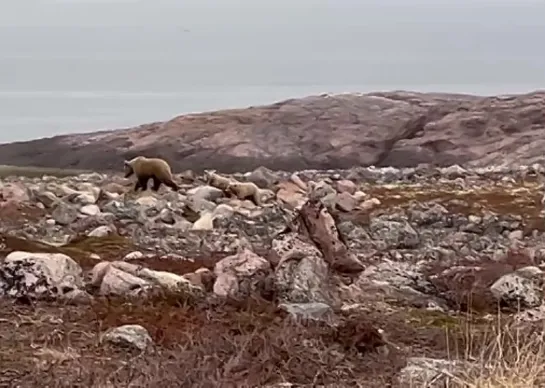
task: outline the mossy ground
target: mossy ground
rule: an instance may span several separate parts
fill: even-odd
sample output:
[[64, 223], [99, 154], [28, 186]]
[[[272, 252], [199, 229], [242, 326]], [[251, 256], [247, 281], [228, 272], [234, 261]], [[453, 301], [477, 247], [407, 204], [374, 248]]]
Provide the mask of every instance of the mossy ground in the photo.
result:
[[68, 255], [81, 265], [85, 269], [91, 269], [98, 261], [90, 256], [94, 254], [99, 256], [101, 260], [120, 260], [126, 254], [137, 249], [131, 241], [123, 236], [115, 235], [104, 237], [95, 237], [81, 236], [62, 246], [54, 246], [46, 243], [3, 234], [0, 238], [4, 246], [4, 254], [14, 251], [38, 252], [53, 253], [62, 253]]
[[[208, 387], [220, 386], [247, 387], [286, 381], [302, 385], [344, 383], [372, 387], [395, 386], [395, 375], [408, 356], [451, 358], [463, 353], [474, 345], [475, 335], [469, 336], [462, 321], [438, 316], [429, 317], [427, 313], [399, 311], [393, 314], [368, 313], [345, 318], [360, 330], [344, 338], [339, 337], [339, 331], [326, 325], [295, 322], [273, 304], [265, 301], [229, 302], [219, 305], [196, 305], [165, 302], [132, 302], [110, 299], [97, 299], [92, 305], [72, 306], [36, 303], [31, 308], [2, 300], [0, 304], [5, 318], [0, 320], [0, 336], [3, 346], [0, 352], [0, 384], [9, 380], [25, 386], [80, 387], [101, 387], [107, 379], [117, 384], [141, 387], [162, 386], [185, 386]], [[100, 342], [101, 334], [108, 329], [123, 324], [140, 324], [148, 330], [156, 345], [152, 351], [142, 354], [130, 349], [121, 349]], [[372, 350], [362, 351], [355, 347], [346, 347], [356, 335], [366, 338], [365, 329], [382, 328], [387, 334], [388, 351]]]
[[73, 176], [85, 173], [91, 172], [87, 170], [79, 170], [51, 168], [38, 167], [30, 166], [20, 166], [0, 165], [0, 178], [12, 177], [16, 176], [21, 177], [26, 177], [30, 178], [41, 177], [45, 175], [59, 178]]
[[544, 192], [537, 183], [522, 183], [512, 186], [497, 184], [489, 184], [474, 188], [463, 190], [454, 186], [426, 184], [422, 185], [369, 185], [362, 188], [369, 196], [378, 198], [381, 202], [379, 209], [387, 209], [395, 207], [406, 207], [414, 203], [438, 203], [446, 207], [451, 214], [480, 215], [487, 211], [502, 214], [518, 215], [528, 220], [538, 217], [543, 207], [540, 202]]

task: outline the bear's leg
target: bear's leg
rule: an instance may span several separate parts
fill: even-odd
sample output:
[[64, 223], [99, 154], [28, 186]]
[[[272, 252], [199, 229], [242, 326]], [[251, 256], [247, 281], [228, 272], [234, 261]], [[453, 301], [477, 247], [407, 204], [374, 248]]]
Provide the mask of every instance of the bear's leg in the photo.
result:
[[158, 191], [162, 183], [158, 178], [154, 176], [153, 179], [152, 177], [153, 183], [152, 190], [156, 192]]
[[[148, 186], [149, 177], [139, 177], [137, 183], [140, 188], [144, 191], [147, 190]], [[136, 190], [136, 187], [135, 188]]]
[[165, 185], [170, 188], [174, 191], [178, 191], [179, 189], [178, 185], [176, 183], [169, 179], [164, 182]]
[[262, 206], [260, 198], [259, 193], [256, 193], [250, 197], [251, 201], [257, 206]]

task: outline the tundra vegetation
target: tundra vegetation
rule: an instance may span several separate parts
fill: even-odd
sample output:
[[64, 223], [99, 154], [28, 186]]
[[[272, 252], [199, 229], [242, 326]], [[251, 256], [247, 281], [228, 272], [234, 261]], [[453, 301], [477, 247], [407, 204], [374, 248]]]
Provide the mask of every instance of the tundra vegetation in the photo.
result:
[[545, 220], [540, 166], [494, 167], [465, 169], [455, 165], [447, 168], [355, 168], [347, 170], [307, 170], [290, 173], [259, 168], [249, 173], [230, 174], [232, 180], [252, 182], [276, 195], [259, 206], [226, 194], [222, 189], [207, 185], [205, 176], [188, 172], [177, 175], [178, 193], [163, 187], [157, 192], [132, 192], [133, 182], [119, 174], [4, 167], [0, 168], [0, 386], [43, 387], [287, 387], [291, 386], [380, 387], [536, 387], [545, 385], [543, 281], [545, 250]]

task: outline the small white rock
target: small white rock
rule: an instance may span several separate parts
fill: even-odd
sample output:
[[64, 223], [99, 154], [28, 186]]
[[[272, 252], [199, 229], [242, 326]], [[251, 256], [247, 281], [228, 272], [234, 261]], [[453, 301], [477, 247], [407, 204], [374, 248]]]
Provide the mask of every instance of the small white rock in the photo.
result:
[[88, 234], [89, 237], [105, 237], [109, 235], [113, 232], [112, 228], [106, 225], [103, 225], [96, 228], [90, 232]]
[[142, 196], [144, 197], [140, 197], [135, 200], [135, 203], [141, 206], [148, 207], [152, 207], [156, 205], [158, 201], [157, 198], [156, 198], [152, 196]]
[[213, 214], [210, 212], [205, 212], [199, 219], [195, 221], [191, 229], [194, 230], [212, 230], [213, 228]]
[[140, 350], [144, 350], [153, 343], [153, 341], [147, 330], [143, 327], [139, 325], [124, 325], [110, 330], [103, 335], [102, 340], [118, 345], [125, 346], [133, 346]]
[[80, 210], [80, 213], [90, 216], [92, 216], [96, 215], [100, 213], [100, 209], [97, 205], [93, 204], [83, 206]]
[[138, 251], [134, 251], [125, 255], [123, 259], [124, 261], [128, 261], [133, 260], [140, 259], [144, 257], [144, 255], [142, 252]]

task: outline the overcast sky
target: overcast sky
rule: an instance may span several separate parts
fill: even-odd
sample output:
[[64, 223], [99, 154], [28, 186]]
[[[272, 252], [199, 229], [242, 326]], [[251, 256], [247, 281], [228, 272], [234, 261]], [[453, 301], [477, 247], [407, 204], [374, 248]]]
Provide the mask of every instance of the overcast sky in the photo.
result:
[[[255, 20], [267, 20], [271, 23], [282, 23], [277, 17], [294, 15], [301, 16], [301, 12], [308, 13], [310, 18], [324, 16], [323, 13], [330, 13], [331, 19], [341, 15], [353, 23], [355, 15], [360, 17], [359, 22], [368, 23], [379, 22], [374, 18], [362, 18], [362, 11], [371, 12], [372, 16], [394, 18], [400, 20], [424, 20], [432, 14], [435, 20], [455, 20], [463, 16], [469, 20], [478, 19], [485, 22], [495, 18], [501, 18], [497, 22], [509, 20], [518, 25], [521, 21], [516, 18], [525, 17], [522, 22], [533, 23], [542, 21], [543, 13], [535, 13], [530, 11], [545, 9], [545, 2], [541, 0], [501, 0], [497, 1], [483, 0], [298, 0], [58, 0], [5, 0], [0, 2], [0, 25], [56, 26], [67, 25], [123, 25], [146, 24], [155, 25], [184, 22], [192, 24], [202, 23], [207, 19], [211, 22], [235, 16], [233, 22], [243, 20], [245, 16], [251, 16]], [[401, 11], [395, 15], [391, 13], [395, 10]]]
[[317, 93], [403, 89], [464, 92], [480, 94], [521, 92], [545, 87], [545, 0], [163, 0], [0, 0], [0, 134], [9, 139], [55, 133], [118, 127], [165, 119], [183, 113], [267, 103], [287, 98]]

